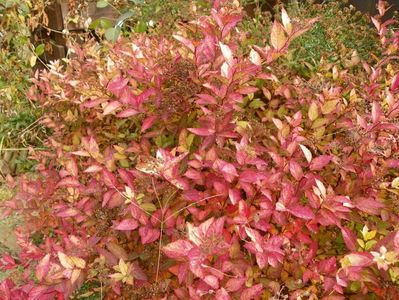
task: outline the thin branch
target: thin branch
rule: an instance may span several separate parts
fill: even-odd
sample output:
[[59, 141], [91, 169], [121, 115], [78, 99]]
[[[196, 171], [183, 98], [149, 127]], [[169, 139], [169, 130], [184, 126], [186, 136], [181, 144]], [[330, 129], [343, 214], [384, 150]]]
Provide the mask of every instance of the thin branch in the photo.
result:
[[182, 211], [190, 207], [207, 200], [218, 197], [223, 195], [224, 194], [220, 194], [216, 195], [210, 196], [196, 202], [190, 204], [178, 210], [171, 215], [167, 218], [166, 217], [165, 222], [171, 218], [175, 216], [181, 212]]

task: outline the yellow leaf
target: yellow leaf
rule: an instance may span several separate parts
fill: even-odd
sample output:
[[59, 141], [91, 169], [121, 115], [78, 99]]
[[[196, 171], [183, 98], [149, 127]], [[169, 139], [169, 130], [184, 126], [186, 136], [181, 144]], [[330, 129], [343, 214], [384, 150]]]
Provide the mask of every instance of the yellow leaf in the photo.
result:
[[123, 154], [125, 150], [125, 148], [118, 145], [115, 145], [113, 146], [116, 151], [121, 154]]
[[30, 58], [30, 65], [31, 67], [35, 66], [37, 59], [36, 55], [32, 55]]
[[142, 203], [140, 206], [141, 208], [147, 212], [155, 212], [157, 210], [156, 206], [152, 203]]
[[119, 266], [120, 273], [126, 276], [128, 273], [129, 266], [122, 260], [124, 259], [120, 259], [119, 262], [118, 266]]
[[282, 21], [285, 29], [288, 35], [289, 33], [289, 36], [292, 32], [293, 27], [292, 26], [291, 21], [285, 9], [283, 7], [282, 9]]
[[109, 276], [109, 277], [117, 281], [122, 281], [124, 277], [125, 276], [120, 273], [115, 273], [110, 275]]
[[72, 284], [74, 284], [78, 279], [81, 273], [81, 270], [79, 269], [73, 269], [70, 279]]
[[315, 138], [320, 139], [324, 136], [325, 131], [325, 127], [323, 126], [324, 127], [320, 127], [315, 130], [314, 135]]
[[357, 239], [357, 241], [360, 246], [360, 247], [364, 249], [365, 245], [364, 241], [361, 239]]
[[285, 45], [287, 41], [287, 38], [285, 34], [284, 28], [279, 22], [275, 21], [274, 22], [271, 31], [270, 41], [272, 46], [276, 49], [278, 50], [282, 49]]
[[320, 119], [316, 119], [312, 125], [312, 127], [310, 128], [314, 129], [318, 128], [326, 124], [329, 121], [325, 118], [318, 118]]
[[376, 230], [371, 230], [373, 231], [370, 231], [364, 234], [364, 239], [367, 241], [373, 239], [376, 235], [377, 231], [376, 233]]
[[71, 259], [66, 255], [62, 252], [60, 250], [57, 254], [60, 262], [63, 267], [67, 269], [73, 269], [74, 264], [73, 263]]
[[399, 189], [399, 177], [396, 177], [392, 182], [391, 184], [393, 188], [398, 189]]
[[114, 156], [115, 159], [119, 160], [123, 160], [127, 158], [127, 156], [123, 154], [119, 153], [115, 153]]
[[72, 262], [73, 262], [74, 266], [80, 269], [84, 269], [86, 265], [86, 261], [81, 258], [74, 256], [70, 256], [72, 257], [69, 257]]
[[318, 116], [318, 107], [316, 103], [314, 102], [312, 102], [309, 108], [308, 115], [309, 119], [312, 121], [316, 120]]
[[322, 113], [324, 114], [328, 114], [332, 112], [336, 107], [339, 101], [340, 100], [332, 100], [325, 102], [321, 108]]

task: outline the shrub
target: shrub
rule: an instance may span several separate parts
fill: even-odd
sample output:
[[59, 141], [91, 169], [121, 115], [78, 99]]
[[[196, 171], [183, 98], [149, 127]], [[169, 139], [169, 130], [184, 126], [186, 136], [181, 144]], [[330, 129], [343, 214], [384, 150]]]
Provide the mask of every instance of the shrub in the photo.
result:
[[368, 298], [397, 299], [399, 235], [397, 231], [398, 211], [399, 168], [397, 130], [399, 79], [397, 66], [398, 34], [387, 27], [394, 21], [380, 22], [385, 9], [380, 1], [380, 15], [372, 19], [381, 40], [382, 55], [375, 65], [363, 64], [367, 78], [356, 78], [340, 66], [334, 66], [332, 76], [316, 75], [324, 81], [315, 86], [299, 76], [281, 80], [270, 72], [270, 64], [287, 52], [290, 42], [310, 28], [317, 21], [311, 18], [305, 26], [292, 21], [283, 9], [281, 22], [273, 22], [268, 46], [254, 46], [247, 55], [239, 46], [245, 38], [235, 27], [242, 14], [241, 8], [226, 1], [215, 1], [210, 16], [203, 16], [169, 39], [139, 35], [117, 40], [116, 45], [75, 47], [66, 67], [54, 62], [50, 71], [37, 74], [29, 97], [46, 110], [45, 124], [54, 130], [47, 144], [55, 150], [34, 154], [39, 163], [35, 177], [20, 177], [17, 196], [6, 203], [6, 211], [20, 211], [28, 225], [17, 230], [21, 252], [18, 259], [4, 254], [1, 268], [15, 270], [15, 280], [7, 279], [0, 286], [5, 299], [38, 299], [67, 298], [80, 288], [86, 293], [90, 286], [111, 298], [134, 299], [138, 298], [205, 299], [311, 298], [340, 299], [353, 295]]

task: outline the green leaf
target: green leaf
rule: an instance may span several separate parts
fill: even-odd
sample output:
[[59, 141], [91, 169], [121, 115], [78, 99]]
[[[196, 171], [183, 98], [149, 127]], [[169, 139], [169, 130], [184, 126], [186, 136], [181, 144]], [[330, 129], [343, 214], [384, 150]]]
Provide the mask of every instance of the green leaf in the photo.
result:
[[89, 29], [93, 29], [100, 28], [107, 29], [112, 27], [113, 25], [111, 21], [107, 19], [103, 18], [100, 18], [95, 20], [89, 25]]
[[43, 44], [39, 44], [35, 49], [35, 53], [37, 56], [41, 56], [44, 52], [45, 45]]
[[141, 21], [140, 21], [136, 24], [135, 31], [135, 32], [140, 33], [142, 33], [146, 32], [147, 28], [147, 26], [145, 22]]
[[249, 107], [255, 109], [260, 108], [266, 105], [265, 104], [265, 103], [259, 99], [256, 99], [252, 101], [249, 105]]
[[376, 240], [371, 240], [366, 243], [364, 248], [366, 251], [371, 249], [377, 242]]
[[100, 0], [98, 1], [97, 2], [96, 7], [99, 8], [104, 8], [108, 6], [109, 5], [108, 1], [104, 0]]
[[119, 27], [115, 28], [116, 27], [114, 27], [106, 29], [105, 34], [106, 39], [109, 41], [114, 42], [118, 39], [120, 32], [121, 31]]
[[129, 2], [133, 2], [135, 4], [140, 4], [138, 5], [144, 4], [144, 0], [129, 0]]

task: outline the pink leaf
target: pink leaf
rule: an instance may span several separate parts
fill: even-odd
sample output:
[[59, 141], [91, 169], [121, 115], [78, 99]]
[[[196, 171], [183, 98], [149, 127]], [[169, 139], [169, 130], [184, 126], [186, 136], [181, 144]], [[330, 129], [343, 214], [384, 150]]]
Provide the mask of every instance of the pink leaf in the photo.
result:
[[141, 227], [139, 230], [139, 236], [140, 234], [142, 244], [146, 244], [151, 243], [157, 240], [159, 240], [158, 239], [160, 235], [160, 231], [157, 229], [155, 229], [147, 226], [145, 227]]
[[349, 260], [351, 266], [356, 267], [365, 267], [369, 266], [373, 264], [373, 257], [370, 253], [366, 252], [362, 253], [363, 252], [358, 252], [356, 253], [352, 253], [345, 256], [344, 258]]
[[301, 166], [295, 161], [294, 160], [290, 160], [289, 166], [290, 172], [294, 178], [298, 181], [303, 177], [303, 172]]
[[108, 84], [107, 89], [113, 93], [118, 96], [120, 95], [122, 90], [126, 87], [129, 81], [128, 79], [125, 79], [121, 77], [118, 77]]
[[215, 130], [206, 128], [188, 128], [189, 131], [199, 136], [209, 136], [215, 134]]
[[103, 115], [107, 115], [110, 114], [116, 110], [123, 105], [118, 101], [113, 101], [109, 103], [105, 106], [103, 113]]
[[56, 186], [57, 187], [80, 187], [80, 183], [76, 178], [72, 177], [66, 177], [62, 179], [61, 179]]
[[393, 244], [394, 242], [394, 246], [396, 249], [396, 251], [399, 251], [399, 232], [398, 230], [395, 234]]
[[222, 288], [218, 290], [215, 295], [215, 300], [231, 300], [231, 298], [228, 293], [224, 288]]
[[102, 167], [98, 165], [92, 165], [90, 166], [84, 170], [84, 173], [95, 173], [99, 172], [103, 170], [103, 167]]
[[315, 171], [321, 170], [322, 169], [328, 164], [329, 164], [332, 159], [332, 156], [330, 155], [322, 155], [317, 157], [312, 160], [310, 166], [310, 170]]
[[203, 280], [210, 286], [214, 289], [218, 289], [219, 287], [219, 281], [217, 277], [213, 275], [209, 275], [205, 276]]
[[392, 91], [396, 90], [399, 86], [399, 73], [397, 74], [392, 78], [391, 89]]
[[241, 200], [241, 198], [240, 191], [237, 189], [229, 189], [229, 198], [232, 204], [235, 205]]
[[259, 284], [253, 286], [249, 288], [247, 288], [241, 293], [240, 300], [250, 300], [257, 299], [257, 297], [260, 297], [263, 291], [263, 286], [260, 282]]
[[76, 216], [80, 214], [80, 211], [78, 209], [74, 208], [68, 208], [64, 210], [61, 210], [63, 211], [57, 213], [56, 215], [63, 218], [72, 217]]
[[50, 263], [50, 254], [46, 254], [41, 260], [36, 267], [36, 271], [35, 274], [38, 280], [40, 281], [48, 274]]
[[153, 125], [157, 118], [157, 116], [152, 116], [148, 117], [143, 121], [141, 129], [141, 132], [143, 132], [150, 128]]
[[175, 259], [184, 259], [188, 254], [193, 247], [193, 246], [189, 241], [183, 240], [178, 240], [176, 241], [171, 243], [163, 247], [163, 252], [169, 257]]
[[140, 112], [134, 109], [130, 108], [125, 110], [124, 110], [118, 113], [116, 116], [120, 118], [127, 118], [135, 115], [139, 113]]
[[180, 42], [189, 49], [193, 52], [195, 51], [195, 47], [193, 43], [188, 39], [182, 36], [178, 35], [173, 35], [173, 39], [174, 38]]
[[197, 95], [199, 99], [196, 101], [198, 105], [210, 105], [208, 104], [216, 105], [218, 103], [216, 99], [212, 96], [208, 94], [199, 94]]
[[126, 219], [122, 221], [114, 227], [116, 230], [127, 231], [136, 229], [139, 225], [137, 221], [133, 219]]
[[241, 289], [244, 284], [246, 281], [246, 279], [244, 278], [232, 278], [228, 280], [226, 284], [226, 289], [230, 292], [235, 292]]
[[382, 111], [380, 106], [375, 100], [372, 105], [372, 119], [374, 124], [380, 121], [382, 115]]

